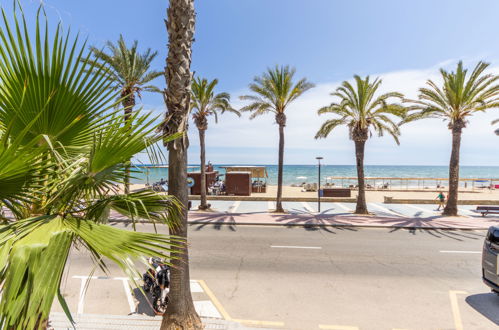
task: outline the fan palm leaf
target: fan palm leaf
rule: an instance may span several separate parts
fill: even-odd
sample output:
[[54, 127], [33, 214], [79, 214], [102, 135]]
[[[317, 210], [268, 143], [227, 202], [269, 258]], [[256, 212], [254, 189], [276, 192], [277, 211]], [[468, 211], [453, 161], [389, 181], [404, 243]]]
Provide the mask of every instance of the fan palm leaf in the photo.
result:
[[[139, 111], [131, 115], [132, 123], [128, 122], [114, 110], [118, 92], [110, 88], [114, 82], [109, 77], [109, 70], [102, 64], [89, 60], [85, 45], [69, 34], [63, 35], [60, 25], [56, 27], [54, 36], [49, 38], [48, 23], [43, 26], [38, 14], [34, 31], [29, 30], [24, 15], [16, 13], [10, 22], [2, 9], [2, 26], [0, 30], [0, 147], [0, 208], [7, 207], [13, 212], [3, 217], [7, 223], [0, 226], [0, 284], [2, 291], [0, 302], [0, 328], [17, 329], [45, 329], [52, 302], [56, 294], [69, 317], [69, 311], [59, 290], [62, 275], [71, 246], [78, 245], [86, 248], [98, 266], [106, 270], [105, 258], [119, 265], [127, 275], [135, 276], [137, 272], [133, 261], [142, 257], [155, 255], [165, 257], [169, 253], [184, 248], [184, 240], [175, 237], [123, 230], [106, 225], [111, 210], [130, 217], [134, 222], [143, 219], [163, 223], [174, 229], [182, 209], [174, 197], [160, 195], [152, 191], [141, 191], [126, 195], [119, 194], [116, 186], [124, 181], [123, 175], [130, 157], [154, 145], [160, 138], [156, 133], [155, 118]], [[179, 136], [164, 137], [169, 141]]]

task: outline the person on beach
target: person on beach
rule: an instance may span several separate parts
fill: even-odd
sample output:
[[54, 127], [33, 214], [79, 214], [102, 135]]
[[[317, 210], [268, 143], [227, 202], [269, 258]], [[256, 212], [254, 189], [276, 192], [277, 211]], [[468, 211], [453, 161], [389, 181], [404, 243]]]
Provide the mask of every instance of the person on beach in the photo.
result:
[[439, 211], [441, 207], [442, 209], [445, 208], [445, 196], [442, 191], [440, 191], [436, 199], [440, 200], [439, 201], [439, 204], [437, 210], [438, 211]]

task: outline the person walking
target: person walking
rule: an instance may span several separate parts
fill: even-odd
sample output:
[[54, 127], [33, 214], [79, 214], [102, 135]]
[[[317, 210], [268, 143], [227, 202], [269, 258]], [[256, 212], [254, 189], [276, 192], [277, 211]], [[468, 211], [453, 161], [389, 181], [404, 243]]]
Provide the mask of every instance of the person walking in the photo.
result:
[[441, 208], [445, 208], [445, 196], [441, 190], [436, 198], [437, 199], [439, 200], [439, 204], [437, 210], [438, 212], [440, 209]]

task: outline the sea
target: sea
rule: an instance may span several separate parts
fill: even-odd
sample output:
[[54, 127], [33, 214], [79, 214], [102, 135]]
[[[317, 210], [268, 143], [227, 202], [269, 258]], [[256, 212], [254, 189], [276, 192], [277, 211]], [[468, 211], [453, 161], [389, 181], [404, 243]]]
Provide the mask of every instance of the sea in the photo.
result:
[[[448, 166], [423, 166], [401, 165], [366, 165], [364, 169], [366, 177], [419, 178], [448, 178]], [[298, 185], [304, 183], [313, 183], [318, 182], [318, 165], [284, 165], [283, 170], [283, 185]], [[321, 183], [329, 182], [333, 183], [337, 186], [348, 186], [356, 183], [355, 180], [343, 180], [333, 179], [330, 177], [357, 177], [355, 165], [321, 165]], [[485, 180], [496, 179], [494, 183], [499, 185], [499, 166], [460, 166], [460, 178], [477, 179], [476, 185], [488, 185]], [[165, 167], [161, 168], [149, 168], [142, 166], [137, 166], [132, 183], [153, 183], [158, 181], [162, 178], [167, 179], [169, 170]], [[268, 174], [266, 181], [269, 185], [276, 185], [278, 165], [257, 165], [260, 166], [265, 166]], [[420, 181], [398, 182], [394, 180], [389, 184], [396, 185], [407, 185], [415, 187], [419, 185], [426, 184]], [[219, 164], [213, 166], [221, 175], [225, 174], [225, 170], [222, 166], [245, 166], [243, 165]], [[199, 166], [191, 165], [188, 171], [199, 171]], [[377, 184], [383, 184], [383, 179], [375, 183]], [[445, 181], [440, 183], [445, 186]]]

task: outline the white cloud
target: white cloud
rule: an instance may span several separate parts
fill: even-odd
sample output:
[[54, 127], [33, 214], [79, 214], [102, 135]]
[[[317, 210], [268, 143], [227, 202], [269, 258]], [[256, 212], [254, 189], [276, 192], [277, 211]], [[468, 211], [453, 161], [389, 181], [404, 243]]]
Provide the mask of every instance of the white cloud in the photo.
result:
[[[287, 111], [287, 124], [285, 134], [285, 161], [289, 164], [300, 164], [315, 163], [315, 155], [322, 154], [328, 164], [354, 164], [354, 147], [348, 136], [347, 128], [340, 128], [332, 133], [327, 139], [315, 140], [314, 136], [323, 121], [327, 119], [327, 115], [317, 116], [317, 110], [321, 107], [329, 104], [334, 100], [330, 93], [342, 82], [324, 82], [318, 84], [290, 105]], [[275, 164], [277, 160], [278, 128], [272, 114], [264, 115], [250, 121], [246, 113], [240, 118], [230, 113], [219, 117], [218, 125], [211, 119], [207, 133], [207, 158], [216, 163], [232, 163]], [[401, 146], [397, 146], [391, 137], [374, 137], [368, 141], [366, 149], [366, 164], [409, 164], [446, 165], [449, 161], [451, 137], [445, 122], [436, 119], [416, 122], [402, 126]], [[492, 109], [487, 113], [474, 115], [463, 135], [461, 152], [461, 165], [499, 165], [499, 138], [493, 132], [494, 128], [489, 123], [494, 119], [499, 118], [499, 110]], [[447, 61], [426, 69], [397, 71], [370, 75], [379, 76], [383, 81], [380, 92], [399, 91], [409, 98], [415, 98], [419, 88], [424, 86], [428, 78], [440, 82], [438, 68], [443, 66], [450, 69], [455, 66], [456, 61]], [[196, 163], [198, 159], [198, 142], [197, 129], [191, 123], [189, 133], [192, 148], [190, 152], [190, 163]], [[238, 99], [239, 95], [246, 94], [248, 90], [241, 90], [231, 93], [235, 107], [239, 107], [243, 104]], [[499, 67], [490, 68], [490, 72], [499, 73]], [[468, 66], [477, 62], [466, 62]]]

